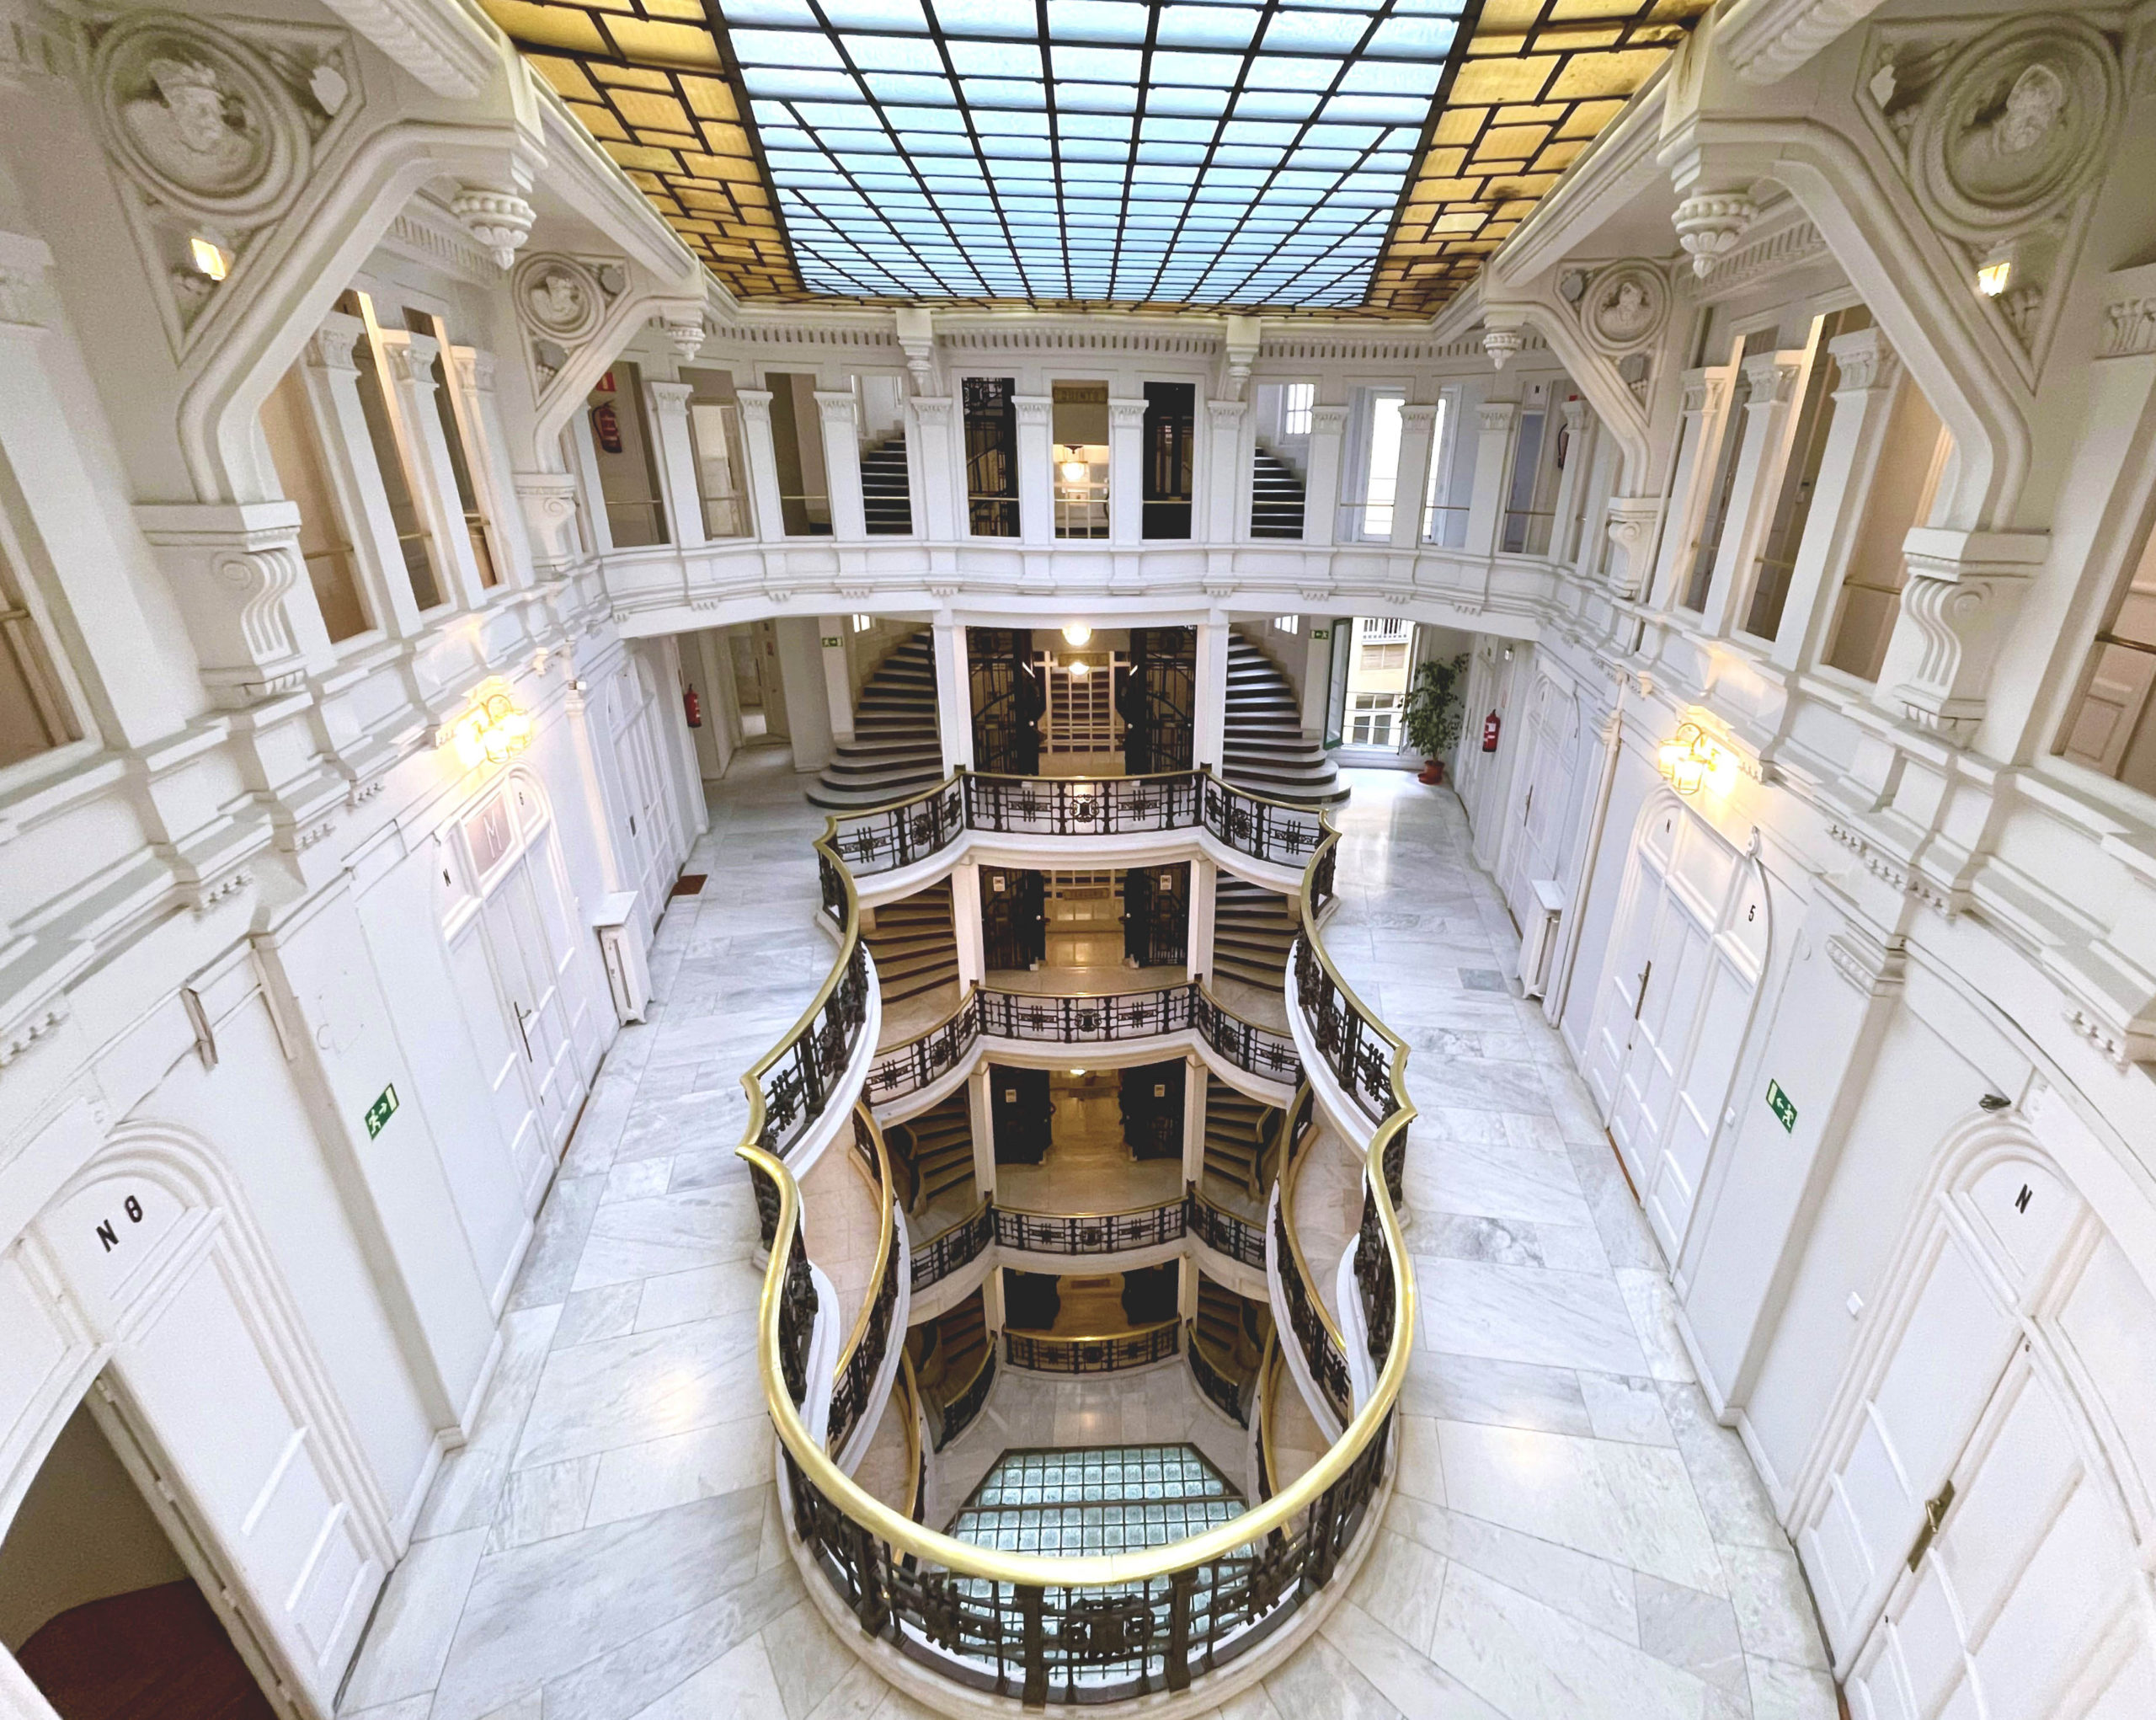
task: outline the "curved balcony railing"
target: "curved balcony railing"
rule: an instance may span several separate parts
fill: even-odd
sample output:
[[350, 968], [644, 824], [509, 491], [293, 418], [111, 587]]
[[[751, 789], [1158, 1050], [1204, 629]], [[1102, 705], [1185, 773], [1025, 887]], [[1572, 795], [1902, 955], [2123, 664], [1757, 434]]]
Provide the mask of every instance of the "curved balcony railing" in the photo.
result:
[[939, 1452], [965, 1431], [984, 1407], [995, 1373], [996, 1353], [992, 1341], [985, 1348], [982, 1361], [969, 1383], [942, 1407], [935, 1445]]
[[882, 1212], [878, 1250], [869, 1295], [859, 1313], [835, 1368], [827, 1425], [827, 1447], [834, 1452], [843, 1450], [869, 1406], [873, 1386], [889, 1355], [900, 1291], [900, 1252], [898, 1236], [899, 1216], [893, 1190], [889, 1150], [865, 1103], [857, 1103], [853, 1113], [853, 1146], [866, 1177], [876, 1192]]
[[969, 829], [995, 834], [1059, 836], [1149, 834], [1166, 831], [1203, 830], [1240, 854], [1272, 864], [1302, 867], [1321, 844], [1326, 829], [1321, 815], [1308, 808], [1267, 799], [1233, 787], [1207, 769], [1141, 776], [1083, 779], [977, 774], [963, 771], [908, 799], [873, 810], [834, 818], [828, 836], [835, 856], [858, 877], [899, 870], [940, 854]]
[[1353, 1407], [1353, 1384], [1341, 1336], [1309, 1280], [1309, 1270], [1287, 1221], [1285, 1194], [1273, 1211], [1278, 1272], [1289, 1311], [1290, 1328], [1311, 1377], [1343, 1426], [1348, 1422]]
[[865, 1088], [873, 1103], [887, 1103], [926, 1089], [963, 1064], [982, 1038], [1017, 1042], [1076, 1044], [1117, 1043], [1193, 1030], [1230, 1063], [1254, 1076], [1291, 1086], [1301, 1079], [1299, 1062], [1291, 1035], [1239, 1017], [1193, 980], [1154, 991], [1073, 996], [970, 987], [952, 1013], [920, 1035], [881, 1051], [870, 1066]]
[[1262, 1271], [1266, 1264], [1263, 1227], [1221, 1209], [1193, 1188], [1175, 1200], [1107, 1215], [1050, 1215], [1008, 1209], [985, 1199], [974, 1211], [912, 1250], [911, 1285], [916, 1293], [931, 1288], [979, 1259], [991, 1243], [1016, 1252], [1067, 1256], [1112, 1254], [1195, 1237], [1214, 1250]]
[[[1396, 1408], [1408, 1365], [1416, 1293], [1393, 1198], [1395, 1146], [1412, 1115], [1401, 1076], [1404, 1050], [1388, 1060], [1393, 1102], [1364, 1153], [1365, 1227], [1356, 1245], [1356, 1308], [1376, 1365], [1362, 1389], [1350, 1389], [1342, 1434], [1293, 1482], [1204, 1534], [1141, 1551], [1052, 1557], [977, 1546], [934, 1532], [867, 1493], [811, 1438], [800, 1409], [808, 1343], [818, 1312], [801, 1239], [800, 1188], [783, 1159], [784, 1132], [772, 1134], [763, 1079], [795, 1038], [814, 1028], [859, 939], [851, 879], [835, 846], [826, 896], [842, 935], [841, 964], [789, 1040], [751, 1072], [749, 1130], [739, 1150], [769, 1201], [771, 1248], [758, 1312], [758, 1358], [767, 1408], [781, 1441], [792, 1528], [804, 1562], [815, 1566], [867, 1632], [956, 1685], [1024, 1700], [1100, 1703], [1184, 1688], [1269, 1637], [1305, 1600], [1326, 1589], [1341, 1559], [1357, 1548], [1384, 1480]], [[1346, 1009], [1380, 1033], [1331, 968], [1311, 929], [1331, 892], [1337, 835], [1317, 815], [1291, 808], [1276, 822], [1251, 796], [1239, 820], [1231, 792], [1210, 780], [1199, 801], [1209, 827], [1261, 858], [1300, 857], [1305, 941]], [[975, 1381], [942, 1409], [939, 1450], [979, 1413], [996, 1365], [992, 1346]], [[931, 852], [942, 810], [916, 809], [907, 852]], [[1182, 1328], [1171, 1322], [1164, 1343], [1173, 1356]]]
[[1204, 1396], [1239, 1425], [1248, 1428], [1249, 1411], [1244, 1402], [1242, 1383], [1214, 1359], [1198, 1333], [1195, 1322], [1187, 1322], [1186, 1352], [1194, 1380]]
[[1172, 1319], [1122, 1333], [1073, 1337], [1005, 1328], [1005, 1360], [1012, 1367], [1042, 1372], [1086, 1374], [1123, 1370], [1167, 1359], [1178, 1354], [1182, 1333], [1181, 1321]]

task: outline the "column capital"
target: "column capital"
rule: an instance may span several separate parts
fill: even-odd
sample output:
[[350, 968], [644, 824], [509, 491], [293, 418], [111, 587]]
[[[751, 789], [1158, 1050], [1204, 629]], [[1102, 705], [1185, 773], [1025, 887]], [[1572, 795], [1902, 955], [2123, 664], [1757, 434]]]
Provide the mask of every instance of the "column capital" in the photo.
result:
[[448, 363], [459, 387], [483, 394], [490, 394], [495, 390], [496, 356], [489, 351], [467, 346], [452, 345], [447, 349]]
[[813, 392], [821, 422], [827, 425], [838, 424], [851, 426], [855, 423], [857, 403], [856, 397], [851, 389], [826, 391], [819, 389]]
[[686, 415], [689, 401], [694, 393], [694, 384], [654, 379], [646, 382], [656, 410], [672, 415]]
[[1240, 399], [1209, 398], [1204, 404], [1209, 419], [1219, 424], [1238, 423], [1249, 414], [1249, 403]]
[[1441, 408], [1437, 403], [1406, 403], [1401, 408], [1400, 415], [1404, 426], [1419, 426], [1426, 429], [1433, 428]]
[[1480, 403], [1476, 409], [1479, 430], [1486, 435], [1508, 431], [1517, 419], [1520, 404], [1514, 401], [1489, 401]]
[[1337, 436], [1344, 433], [1349, 414], [1349, 408], [1345, 405], [1321, 405], [1312, 406], [1312, 435]]
[[1762, 408], [1785, 403], [1790, 398], [1802, 355], [1790, 350], [1759, 353], [1742, 361], [1742, 368], [1750, 388], [1749, 407]]
[[1696, 416], [1719, 404], [1726, 382], [1726, 371], [1706, 367], [1696, 367], [1681, 372], [1682, 394], [1681, 409], [1686, 414]]
[[1023, 427], [1046, 428], [1050, 425], [1054, 402], [1052, 396], [1027, 396], [1013, 394], [1011, 398], [1017, 425]]
[[1118, 428], [1130, 429], [1141, 427], [1148, 403], [1142, 398], [1133, 398], [1112, 396], [1107, 403], [1111, 429]]
[[334, 371], [356, 371], [357, 366], [352, 354], [355, 342], [365, 334], [365, 324], [360, 318], [334, 311], [327, 315], [304, 349], [304, 361], [312, 367]]
[[770, 391], [756, 389], [737, 389], [735, 398], [744, 425], [753, 424], [769, 428], [770, 411], [773, 396]]
[[382, 344], [395, 380], [416, 388], [432, 389], [435, 385], [431, 369], [440, 351], [440, 343], [432, 336], [411, 331], [393, 329], [382, 332]]
[[1840, 377], [1837, 395], [1874, 390], [1888, 391], [1898, 382], [1901, 367], [1898, 359], [1882, 330], [1875, 326], [1833, 337], [1827, 345]]

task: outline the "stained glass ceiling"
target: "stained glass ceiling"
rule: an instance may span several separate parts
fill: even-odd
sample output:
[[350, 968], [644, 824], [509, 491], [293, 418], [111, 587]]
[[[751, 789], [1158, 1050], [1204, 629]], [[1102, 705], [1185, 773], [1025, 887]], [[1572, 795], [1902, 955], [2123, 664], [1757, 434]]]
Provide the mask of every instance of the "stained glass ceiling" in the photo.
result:
[[825, 298], [1426, 314], [1451, 296], [1594, 136], [1709, 0], [481, 0], [592, 132], [723, 282], [744, 299]]

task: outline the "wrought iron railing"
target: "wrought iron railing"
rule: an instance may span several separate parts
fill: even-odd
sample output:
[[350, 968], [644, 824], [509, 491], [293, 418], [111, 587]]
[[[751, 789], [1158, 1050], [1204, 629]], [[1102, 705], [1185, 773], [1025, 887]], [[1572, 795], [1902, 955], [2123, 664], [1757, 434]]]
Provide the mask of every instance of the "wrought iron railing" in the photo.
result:
[[1178, 1241], [1185, 1235], [1186, 1202], [1179, 1197], [1166, 1203], [1103, 1215], [1049, 1215], [995, 1207], [995, 1240], [1001, 1247], [1027, 1253], [1070, 1255], [1113, 1253]]
[[870, 1405], [871, 1393], [889, 1352], [900, 1289], [901, 1251], [898, 1241], [899, 1216], [891, 1183], [889, 1150], [865, 1103], [857, 1103], [853, 1115], [854, 1149], [880, 1202], [881, 1226], [870, 1296], [861, 1310], [835, 1369], [827, 1426], [827, 1448], [842, 1451]]
[[1197, 827], [1200, 820], [1203, 774], [1194, 770], [1153, 775], [1088, 779], [969, 775], [964, 777], [967, 819], [972, 829], [1004, 834], [1081, 836], [1140, 833]]
[[[800, 1188], [780, 1153], [764, 1145], [771, 1128], [763, 1077], [786, 1046], [746, 1077], [750, 1114], [740, 1154], [750, 1165], [771, 1249], [758, 1313], [758, 1356], [767, 1408], [782, 1442], [793, 1534], [866, 1632], [956, 1685], [1041, 1702], [1106, 1702], [1185, 1687], [1267, 1639], [1304, 1600], [1324, 1589], [1358, 1538], [1380, 1488], [1415, 1324], [1413, 1283], [1388, 1176], [1410, 1118], [1399, 1053], [1387, 1066], [1392, 1098], [1364, 1152], [1365, 1227], [1357, 1242], [1356, 1291], [1379, 1367], [1358, 1402], [1345, 1379], [1321, 1386], [1342, 1408], [1342, 1434], [1292, 1483], [1274, 1491], [1270, 1471], [1251, 1509], [1201, 1535], [1143, 1551], [1053, 1557], [980, 1546], [936, 1533], [879, 1501], [841, 1472], [809, 1434], [801, 1408], [816, 1304], [800, 1234]], [[1301, 857], [1305, 941], [1331, 892], [1335, 834], [1315, 815], [1257, 815], [1236, 821], [1224, 793], [1220, 822], [1262, 857]], [[834, 917], [842, 930], [842, 963], [787, 1044], [810, 1029], [839, 983], [858, 935], [851, 875], [834, 864]], [[997, 1362], [991, 1343], [977, 1376], [941, 1411], [939, 1450], [979, 1415]], [[1175, 1355], [1182, 1328], [1174, 1323], [1108, 1341], [1016, 1333], [1032, 1356], [1041, 1344], [1145, 1342]], [[1341, 1001], [1381, 1035], [1314, 943], [1315, 959]], [[1307, 1285], [1297, 1278], [1303, 1322], [1320, 1325]], [[1187, 1205], [1185, 1226], [1203, 1209]]]
[[1193, 1189], [1187, 1197], [1186, 1231], [1216, 1252], [1262, 1271], [1265, 1265], [1266, 1253], [1263, 1226], [1215, 1205]]
[[837, 857], [857, 876], [897, 870], [940, 852], [966, 829], [964, 779], [962, 775], [949, 779], [906, 800], [864, 813], [835, 817], [828, 839]]
[[1081, 1374], [1122, 1370], [1168, 1359], [1178, 1352], [1182, 1331], [1181, 1322], [1174, 1319], [1123, 1333], [1074, 1337], [1005, 1329], [1005, 1358], [1010, 1365], [1036, 1371]]
[[1313, 1381], [1344, 1426], [1350, 1419], [1353, 1390], [1342, 1342], [1308, 1280], [1307, 1269], [1289, 1231], [1284, 1198], [1275, 1209], [1274, 1221], [1278, 1274], [1289, 1314], [1290, 1328]]
[[975, 1210], [913, 1249], [911, 1256], [912, 1285], [915, 1293], [929, 1288], [970, 1263], [995, 1239], [995, 1211], [991, 1203], [985, 1200]]
[[1240, 1425], [1248, 1428], [1249, 1412], [1244, 1402], [1242, 1382], [1214, 1359], [1199, 1338], [1194, 1322], [1187, 1328], [1187, 1355], [1194, 1380], [1206, 1397]]
[[991, 1333], [981, 1363], [972, 1380], [942, 1407], [935, 1449], [941, 1450], [963, 1433], [984, 1407], [995, 1375], [996, 1362], [995, 1349]]
[[1158, 990], [1081, 997], [971, 988], [951, 1014], [921, 1035], [879, 1052], [869, 1067], [865, 1092], [873, 1102], [883, 1104], [928, 1088], [963, 1065], [980, 1038], [1070, 1044], [1123, 1042], [1193, 1029], [1228, 1061], [1255, 1076], [1292, 1086], [1302, 1078], [1292, 1036], [1241, 1018], [1193, 980]]

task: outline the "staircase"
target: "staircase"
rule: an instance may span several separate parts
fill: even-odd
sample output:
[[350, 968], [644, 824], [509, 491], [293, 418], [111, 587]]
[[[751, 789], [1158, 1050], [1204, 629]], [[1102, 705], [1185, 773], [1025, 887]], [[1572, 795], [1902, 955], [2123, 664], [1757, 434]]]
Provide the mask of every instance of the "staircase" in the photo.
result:
[[1278, 1109], [1241, 1093], [1208, 1071], [1203, 1163], [1204, 1176], [1220, 1178], [1239, 1192], [1255, 1196], [1260, 1193], [1258, 1178], [1260, 1162], [1281, 1115]]
[[913, 527], [905, 441], [903, 432], [870, 446], [861, 457], [861, 474], [867, 532], [872, 535], [911, 535]]
[[874, 911], [874, 928], [863, 933], [875, 963], [880, 994], [886, 1007], [946, 985], [957, 986], [958, 974], [950, 881], [947, 878]]
[[1304, 533], [1305, 486], [1285, 462], [1260, 446], [1253, 453], [1251, 534], [1255, 538], [1299, 540]]
[[983, 1299], [978, 1290], [959, 1305], [936, 1320], [915, 1329], [927, 1335], [925, 1346], [916, 1357], [916, 1379], [924, 1395], [940, 1408], [973, 1381], [988, 1348]]
[[872, 674], [856, 705], [854, 740], [842, 744], [806, 796], [810, 804], [833, 813], [860, 812], [901, 799], [934, 786], [943, 776], [937, 706], [932, 640], [925, 630], [905, 638]]
[[942, 1194], [958, 1189], [969, 1203], [974, 1178], [973, 1146], [969, 1091], [963, 1087], [931, 1109], [886, 1129], [887, 1144], [912, 1170], [915, 1188], [909, 1210], [918, 1212], [931, 1205]]
[[1292, 683], [1268, 656], [1237, 631], [1230, 638], [1222, 770], [1230, 784], [1268, 798], [1311, 806], [1338, 804], [1348, 798], [1331, 758], [1318, 742], [1307, 737], [1301, 726], [1299, 704]]
[[1238, 980], [1276, 994], [1284, 990], [1287, 964], [1296, 930], [1283, 895], [1234, 878], [1224, 872], [1216, 879], [1213, 966], [1214, 974]]
[[1196, 1322], [1198, 1333], [1205, 1343], [1212, 1359], [1241, 1379], [1246, 1386], [1262, 1359], [1265, 1338], [1269, 1335], [1270, 1312], [1200, 1273]]

